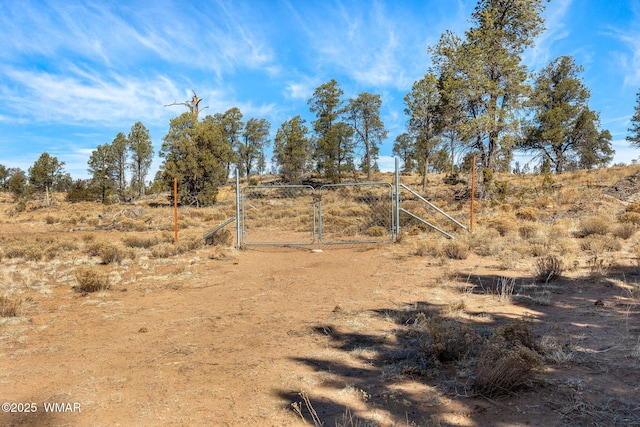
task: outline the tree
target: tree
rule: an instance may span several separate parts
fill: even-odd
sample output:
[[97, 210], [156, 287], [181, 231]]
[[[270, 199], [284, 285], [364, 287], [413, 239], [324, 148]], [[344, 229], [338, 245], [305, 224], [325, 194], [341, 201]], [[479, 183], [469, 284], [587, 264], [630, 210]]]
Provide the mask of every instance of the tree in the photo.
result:
[[9, 177], [9, 171], [5, 166], [0, 164], [0, 190], [2, 189], [6, 189], [8, 184], [7, 182]]
[[465, 102], [465, 120], [458, 128], [464, 141], [480, 154], [481, 163], [489, 174], [496, 170], [499, 153], [512, 150], [510, 144], [518, 129], [517, 115], [527, 90], [527, 69], [521, 62], [521, 54], [532, 45], [535, 38], [543, 29], [542, 13], [545, 0], [480, 0], [472, 16], [473, 27], [465, 33], [464, 41], [447, 34], [433, 51], [433, 61], [438, 70], [445, 63], [453, 71], [452, 80]]
[[395, 142], [393, 146], [392, 152], [401, 158], [403, 162], [403, 172], [410, 172], [414, 170], [415, 154], [415, 149], [414, 140], [410, 134], [406, 133], [402, 133], [396, 137]]
[[221, 114], [217, 112], [213, 117], [214, 121], [221, 126], [226, 143], [227, 149], [223, 159], [227, 172], [227, 176], [231, 173], [231, 164], [236, 164], [237, 170], [241, 177], [244, 172], [241, 166], [238, 153], [238, 146], [240, 142], [241, 134], [244, 124], [242, 121], [243, 116], [239, 108], [233, 107]]
[[634, 109], [634, 113], [631, 119], [631, 126], [628, 130], [629, 133], [626, 138], [635, 148], [640, 148], [640, 90], [636, 95], [636, 105]]
[[415, 152], [422, 176], [422, 186], [423, 192], [426, 188], [430, 157], [436, 152], [438, 146], [442, 141], [439, 137], [441, 131], [438, 107], [440, 102], [437, 77], [434, 74], [428, 73], [422, 79], [417, 81], [413, 84], [412, 89], [405, 97], [404, 100], [406, 105], [405, 112], [409, 117], [407, 127], [415, 142]]
[[388, 133], [380, 117], [380, 108], [382, 103], [380, 95], [367, 93], [360, 93], [357, 98], [349, 100], [345, 111], [348, 120], [355, 133], [357, 142], [364, 150], [364, 154], [362, 162], [362, 169], [367, 175], [367, 180], [371, 180], [371, 169], [377, 169], [377, 161], [379, 150], [379, 146]]
[[64, 168], [65, 162], [61, 162], [55, 157], [50, 156], [47, 152], [43, 152], [33, 166], [28, 169], [29, 184], [32, 189], [37, 192], [44, 192], [45, 194], [47, 204], [51, 203], [50, 196], [55, 187], [59, 185], [65, 178]]
[[7, 181], [7, 187], [10, 192], [14, 195], [14, 201], [18, 201], [21, 197], [25, 195], [26, 191], [26, 187], [28, 179], [26, 174], [21, 169], [17, 168], [9, 169], [9, 178]]
[[107, 199], [108, 192], [116, 187], [117, 183], [117, 171], [114, 165], [114, 153], [113, 146], [109, 144], [102, 145], [99, 145], [92, 153], [88, 162], [88, 172], [92, 175], [91, 184], [97, 188], [100, 193], [102, 202], [105, 203]]
[[121, 196], [125, 194], [127, 185], [126, 176], [126, 172], [128, 159], [127, 155], [129, 143], [126, 136], [121, 132], [119, 132], [111, 144], [112, 158], [112, 164], [115, 175], [116, 188], [119, 195]]
[[268, 137], [270, 129], [270, 123], [265, 119], [259, 119], [251, 118], [246, 123], [240, 139], [237, 145], [237, 150], [239, 161], [246, 173], [247, 179], [250, 175], [253, 167], [258, 166], [261, 172], [264, 168], [264, 148], [269, 145]]
[[298, 182], [304, 173], [308, 171], [310, 166], [312, 151], [311, 142], [308, 137], [308, 128], [304, 125], [305, 121], [300, 116], [296, 116], [291, 119], [283, 123], [277, 132], [274, 142], [274, 159], [280, 173], [284, 179], [290, 182]]
[[[161, 169], [161, 178], [166, 189], [173, 188], [174, 177], [178, 179], [178, 196], [181, 204], [202, 206], [215, 203], [218, 191], [218, 186], [226, 182], [227, 175], [226, 166], [224, 162], [228, 153], [227, 143], [222, 126], [214, 117], [207, 116], [200, 123], [196, 116], [190, 113], [185, 113], [171, 120], [169, 130], [164, 139], [160, 153], [164, 160]], [[169, 197], [173, 201], [173, 194]]]
[[144, 194], [145, 186], [145, 180], [153, 159], [153, 147], [149, 133], [146, 127], [140, 122], [136, 122], [131, 129], [127, 139], [129, 143], [128, 148], [131, 155], [131, 168], [132, 172], [131, 185], [133, 192], [139, 197]]
[[316, 135], [314, 156], [318, 170], [328, 179], [338, 184], [341, 180], [343, 173], [353, 168], [353, 129], [345, 123], [338, 120], [343, 112], [341, 97], [344, 92], [339, 88], [337, 80], [332, 80], [318, 87], [314, 92], [313, 96], [307, 101], [310, 105], [310, 111], [316, 115], [317, 119], [312, 122], [313, 128]]
[[563, 56], [554, 60], [537, 74], [529, 103], [533, 117], [524, 127], [523, 137], [518, 146], [525, 151], [539, 153], [550, 162], [556, 173], [563, 173], [571, 161], [576, 166], [592, 167], [610, 161], [612, 150], [610, 144], [610, 133], [603, 133], [597, 130], [599, 122], [597, 114], [589, 109], [588, 104], [590, 94], [579, 75], [583, 67], [577, 66], [571, 56]]

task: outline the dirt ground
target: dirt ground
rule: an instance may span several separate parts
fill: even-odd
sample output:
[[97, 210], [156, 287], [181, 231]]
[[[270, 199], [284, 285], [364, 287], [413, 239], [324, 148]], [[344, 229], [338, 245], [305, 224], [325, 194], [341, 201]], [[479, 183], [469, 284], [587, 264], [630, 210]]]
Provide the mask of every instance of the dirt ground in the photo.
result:
[[[321, 253], [305, 248], [256, 248], [238, 251], [207, 247], [158, 261], [144, 256], [125, 261], [110, 274], [117, 276], [110, 290], [87, 294], [74, 292], [72, 271], [57, 260], [25, 262], [4, 259], [0, 264], [3, 291], [10, 290], [22, 299], [21, 315], [0, 319], [0, 400], [29, 413], [1, 412], [0, 425], [59, 426], [145, 426], [149, 425], [272, 426], [333, 425], [386, 426], [543, 426], [640, 425], [640, 322], [638, 296], [630, 285], [639, 281], [637, 268], [620, 268], [600, 280], [587, 279], [578, 269], [552, 285], [535, 284], [530, 267], [524, 266], [512, 272], [500, 269], [500, 260], [471, 254], [466, 260], [444, 262], [412, 254], [410, 243], [325, 248]], [[473, 397], [467, 392], [465, 372], [444, 365], [422, 375], [397, 368], [412, 338], [407, 328], [417, 312], [434, 309], [492, 330], [512, 319], [527, 319], [537, 339], [554, 352], [527, 388], [503, 397]], [[515, 278], [515, 290], [510, 302], [500, 298], [495, 288], [503, 276]], [[3, 224], [0, 232], [29, 233], [28, 225]], [[44, 403], [65, 403], [55, 412], [46, 412]]]

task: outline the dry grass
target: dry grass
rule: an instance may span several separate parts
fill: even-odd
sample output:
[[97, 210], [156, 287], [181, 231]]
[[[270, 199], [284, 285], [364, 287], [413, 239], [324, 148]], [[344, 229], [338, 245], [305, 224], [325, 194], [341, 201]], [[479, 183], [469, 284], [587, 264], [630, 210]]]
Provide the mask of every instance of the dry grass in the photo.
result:
[[74, 274], [78, 284], [75, 288], [78, 292], [94, 292], [106, 290], [110, 288], [109, 278], [107, 274], [101, 272], [94, 267], [86, 266], [80, 266], [75, 269]]
[[0, 295], [0, 317], [17, 317], [19, 314], [21, 305], [21, 301], [2, 295]]
[[610, 218], [603, 216], [596, 216], [594, 217], [590, 217], [584, 218], [580, 221], [578, 233], [578, 237], [585, 237], [593, 235], [605, 235], [609, 232], [612, 221]]
[[546, 283], [556, 280], [561, 277], [564, 270], [564, 266], [562, 260], [554, 255], [549, 255], [541, 259], [536, 260], [535, 269], [536, 278], [540, 281]]

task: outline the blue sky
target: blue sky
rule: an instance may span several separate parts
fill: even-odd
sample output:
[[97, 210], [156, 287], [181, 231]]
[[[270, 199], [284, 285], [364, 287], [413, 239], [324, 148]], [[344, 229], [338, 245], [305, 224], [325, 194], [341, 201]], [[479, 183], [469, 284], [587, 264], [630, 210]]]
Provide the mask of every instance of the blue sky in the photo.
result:
[[[422, 77], [431, 64], [427, 50], [447, 28], [463, 36], [476, 2], [467, 0], [379, 1], [304, 0], [242, 1], [206, 0], [195, 2], [160, 0], [138, 1], [60, 1], [0, 0], [0, 164], [27, 170], [44, 150], [66, 163], [65, 170], [75, 178], [88, 178], [87, 160], [98, 144], [111, 143], [119, 131], [127, 134], [134, 123], [140, 120], [150, 131], [156, 153], [160, 148], [170, 119], [185, 111], [185, 107], [163, 107], [170, 103], [187, 101], [194, 89], [209, 107], [203, 114], [222, 112], [237, 106], [246, 118], [265, 118], [271, 122], [273, 135], [280, 124], [298, 114], [312, 121], [307, 102], [316, 87], [334, 78], [345, 92], [345, 99], [366, 91], [382, 95], [382, 118], [390, 134], [381, 148], [381, 168], [392, 168], [391, 150], [395, 137], [406, 130], [403, 99], [414, 81]], [[523, 62], [536, 71], [558, 56], [571, 54], [584, 69], [583, 77], [591, 92], [590, 107], [600, 113], [602, 127], [611, 131], [616, 152], [615, 162], [629, 163], [640, 156], [640, 150], [632, 150], [625, 140], [640, 83], [640, 1], [552, 0], [544, 14], [547, 30], [539, 37], [534, 48], [526, 52]], [[151, 179], [161, 161], [156, 157], [150, 175]]]

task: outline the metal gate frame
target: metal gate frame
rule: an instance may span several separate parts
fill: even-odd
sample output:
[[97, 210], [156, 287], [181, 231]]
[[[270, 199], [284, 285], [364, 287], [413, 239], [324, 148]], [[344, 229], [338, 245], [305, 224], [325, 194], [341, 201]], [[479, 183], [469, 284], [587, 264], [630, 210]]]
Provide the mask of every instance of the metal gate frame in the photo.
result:
[[[294, 245], [309, 246], [315, 244], [331, 245], [373, 243], [382, 243], [397, 240], [401, 230], [400, 218], [401, 212], [420, 221], [451, 239], [456, 239], [453, 235], [441, 229], [415, 214], [402, 207], [401, 191], [407, 191], [418, 199], [465, 231], [470, 232], [470, 229], [442, 210], [413, 190], [399, 181], [399, 159], [395, 158], [395, 167], [394, 183], [378, 182], [335, 184], [322, 185], [318, 191], [311, 186], [299, 185], [267, 186], [246, 186], [241, 192], [239, 175], [236, 171], [236, 216], [227, 220], [204, 235], [205, 239], [212, 236], [215, 232], [235, 221], [236, 231], [236, 246], [239, 250], [243, 244], [248, 246], [259, 245]], [[323, 237], [322, 216], [322, 190], [326, 188], [353, 186], [369, 186], [372, 185], [383, 185], [389, 187], [391, 204], [390, 213], [390, 221], [389, 240], [370, 240], [325, 241]], [[248, 188], [311, 188], [313, 217], [312, 226], [312, 238], [310, 242], [246, 242], [244, 238], [245, 232], [244, 226], [245, 218], [245, 201], [244, 192]]]

